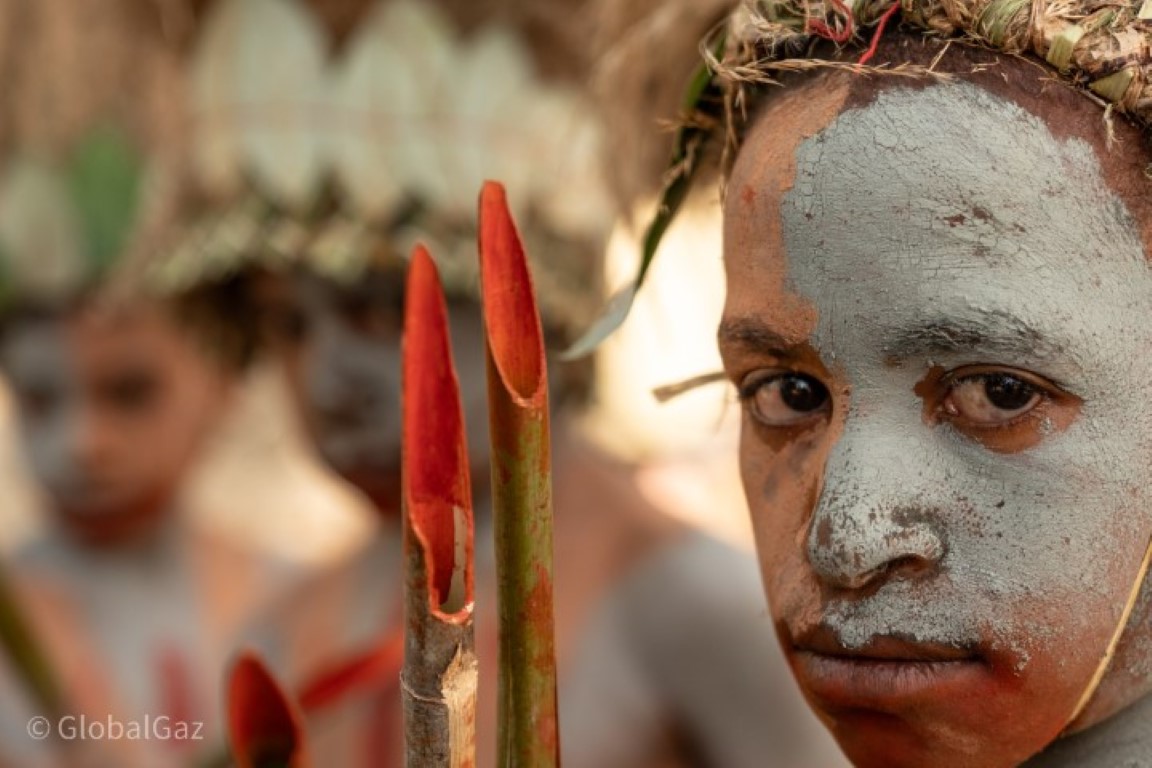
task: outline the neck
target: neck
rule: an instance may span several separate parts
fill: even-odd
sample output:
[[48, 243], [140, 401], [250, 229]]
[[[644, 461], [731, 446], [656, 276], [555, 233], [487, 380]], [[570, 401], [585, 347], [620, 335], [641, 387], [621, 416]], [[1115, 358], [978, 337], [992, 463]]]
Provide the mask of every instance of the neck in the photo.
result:
[[1152, 752], [1152, 696], [1145, 696], [1112, 717], [1088, 729], [1058, 741], [1026, 764], [1027, 768], [1087, 768], [1126, 765], [1142, 765]]

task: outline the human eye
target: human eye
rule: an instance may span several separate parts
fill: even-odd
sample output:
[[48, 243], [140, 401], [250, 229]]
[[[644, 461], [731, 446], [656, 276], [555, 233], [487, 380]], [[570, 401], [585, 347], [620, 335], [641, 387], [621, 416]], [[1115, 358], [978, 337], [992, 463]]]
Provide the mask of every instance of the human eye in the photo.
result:
[[941, 405], [942, 412], [947, 418], [977, 426], [987, 427], [1006, 424], [1034, 410], [1046, 398], [1046, 389], [1018, 374], [993, 371], [984, 373], [978, 373], [952, 379]]
[[128, 370], [109, 378], [101, 383], [98, 390], [102, 400], [115, 409], [127, 413], [142, 412], [151, 407], [160, 394], [160, 379], [150, 371], [142, 370]]
[[739, 396], [746, 409], [761, 424], [771, 427], [790, 427], [825, 418], [831, 407], [831, 399], [828, 388], [814, 376], [794, 371], [758, 371], [746, 377], [739, 389]]
[[1032, 447], [1053, 433], [1061, 431], [1073, 422], [1079, 412], [1082, 401], [1059, 385], [1035, 373], [1008, 367], [980, 365], [963, 367], [931, 376], [916, 390], [925, 396], [926, 411], [932, 423], [947, 423], [956, 430], [994, 451], [1011, 453]]
[[59, 409], [64, 398], [63, 392], [58, 388], [50, 384], [37, 382], [32, 382], [16, 386], [16, 398], [22, 413], [28, 420], [43, 420]]

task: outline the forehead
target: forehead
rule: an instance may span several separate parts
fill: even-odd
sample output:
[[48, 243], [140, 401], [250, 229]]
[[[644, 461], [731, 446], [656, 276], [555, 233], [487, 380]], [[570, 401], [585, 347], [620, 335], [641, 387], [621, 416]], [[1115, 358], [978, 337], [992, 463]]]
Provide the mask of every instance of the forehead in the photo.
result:
[[61, 317], [40, 317], [33, 319], [22, 319], [8, 324], [0, 338], [0, 362], [6, 375], [17, 382], [33, 378], [42, 379], [49, 376], [69, 380], [73, 378], [72, 363], [68, 351], [66, 324]]
[[773, 325], [795, 323], [786, 307], [763, 300], [767, 292], [805, 297], [815, 315], [805, 330], [826, 335], [839, 317], [839, 338], [860, 343], [905, 332], [911, 327], [959, 327], [979, 334], [982, 325], [1010, 326], [1013, 335], [1027, 337], [1040, 330], [1058, 332], [1080, 324], [1088, 335], [1119, 328], [1149, 304], [1148, 270], [1138, 229], [1125, 205], [1105, 182], [1094, 149], [1080, 138], [1057, 138], [1041, 120], [1009, 101], [969, 83], [955, 82], [922, 88], [885, 89], [865, 106], [794, 117], [791, 122], [762, 119], [749, 136], [733, 173], [726, 210], [726, 260], [729, 273], [729, 315], [769, 314]]
[[157, 306], [142, 306], [113, 310], [84, 309], [23, 319], [9, 325], [0, 339], [0, 359], [10, 375], [55, 373], [60, 376], [73, 376], [79, 373], [96, 372], [125, 365], [154, 367], [195, 355], [191, 344], [166, 311]]

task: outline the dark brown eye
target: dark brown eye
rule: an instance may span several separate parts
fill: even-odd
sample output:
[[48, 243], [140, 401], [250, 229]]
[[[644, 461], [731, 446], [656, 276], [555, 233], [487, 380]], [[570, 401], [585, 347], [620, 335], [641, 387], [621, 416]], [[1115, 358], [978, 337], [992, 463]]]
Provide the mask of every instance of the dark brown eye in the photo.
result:
[[984, 378], [984, 392], [990, 403], [997, 408], [1004, 410], [1018, 410], [1030, 404], [1038, 393], [1035, 387], [1017, 378], [1006, 375], [990, 375]]
[[160, 380], [150, 371], [129, 371], [102, 382], [99, 389], [102, 399], [111, 406], [124, 412], [138, 412], [150, 408], [160, 394]]
[[951, 416], [960, 418], [975, 425], [991, 426], [1008, 422], [1035, 407], [1043, 398], [1039, 388], [1021, 378], [1003, 373], [985, 373], [958, 379], [952, 384], [943, 404], [944, 412]]
[[308, 319], [301, 309], [291, 306], [278, 306], [268, 308], [263, 311], [259, 318], [261, 329], [266, 341], [275, 345], [295, 346], [303, 342], [308, 335], [309, 331]]
[[28, 419], [43, 419], [59, 408], [63, 395], [58, 389], [48, 384], [32, 384], [18, 388], [16, 393], [19, 406]]
[[799, 423], [825, 411], [829, 405], [830, 399], [828, 389], [814, 377], [797, 373], [781, 373], [752, 379], [741, 392], [741, 398], [759, 421], [770, 426], [786, 426]]

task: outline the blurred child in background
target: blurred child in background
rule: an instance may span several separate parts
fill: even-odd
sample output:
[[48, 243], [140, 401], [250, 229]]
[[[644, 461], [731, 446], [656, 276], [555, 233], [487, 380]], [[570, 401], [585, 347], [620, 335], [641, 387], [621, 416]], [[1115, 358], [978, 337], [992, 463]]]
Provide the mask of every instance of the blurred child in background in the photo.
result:
[[[183, 61], [166, 43], [149, 6], [129, 1], [92, 4], [11, 0], [0, 5], [5, 94], [0, 111], [0, 372], [8, 386], [20, 452], [36, 489], [43, 523], [22, 539], [10, 541], [2, 564], [5, 610], [14, 603], [36, 651], [28, 653], [5, 622], [0, 659], [0, 764], [161, 768], [190, 765], [222, 750], [221, 682], [227, 660], [254, 636], [253, 620], [305, 575], [307, 565], [199, 523], [187, 503], [185, 487], [230, 411], [250, 353], [250, 332], [238, 321], [239, 285], [225, 278], [160, 297], [129, 291], [119, 278], [127, 265], [167, 248], [183, 214], [184, 197], [171, 159], [180, 154]], [[28, 723], [37, 715], [51, 716], [49, 733], [30, 733]], [[76, 736], [81, 716], [98, 730]], [[116, 739], [110, 722], [130, 735]], [[238, 499], [231, 514], [245, 514]]]
[[[553, 351], [564, 347], [600, 300], [599, 254], [613, 218], [609, 192], [599, 178], [599, 127], [587, 102], [540, 76], [542, 69], [557, 72], [556, 50], [543, 69], [509, 9], [467, 25], [448, 3], [366, 2], [364, 15], [338, 39], [301, 5], [269, 0], [258, 13], [237, 3], [218, 5], [199, 52], [197, 156], [202, 180], [222, 202], [219, 215], [206, 221], [198, 249], [225, 251], [231, 233], [245, 232], [244, 245], [218, 263], [251, 274], [265, 342], [283, 363], [306, 428], [324, 461], [369, 497], [385, 523], [380, 536], [357, 561], [289, 601], [282, 618], [344, 640], [344, 658], [395, 643], [399, 624], [400, 343], [406, 254], [417, 239], [428, 243], [445, 281], [469, 438], [477, 516], [477, 641], [482, 673], [478, 757], [483, 765], [494, 755], [494, 571], [486, 518], [488, 477], [483, 332], [476, 296], [475, 197], [486, 176], [504, 180], [524, 230]], [[645, 468], [632, 457], [614, 458], [584, 434], [576, 416], [589, 399], [588, 365], [551, 368], [555, 407], [556, 609], [563, 703], [562, 742], [569, 766], [724, 765], [833, 765], [837, 755], [801, 708], [782, 663], [764, 668], [763, 648], [773, 643], [751, 557], [673, 520], [641, 483]], [[344, 703], [371, 733], [313, 719], [318, 752], [343, 755], [344, 764], [386, 765], [400, 755], [395, 673], [349, 689]], [[532, 12], [577, 26], [578, 11], [558, 3]], [[275, 55], [293, 70], [294, 93], [281, 88], [284, 70], [251, 67]], [[779, 712], [775, 729], [750, 721], [750, 712]], [[178, 253], [168, 268], [173, 274], [198, 271]], [[312, 658], [304, 669], [339, 668], [338, 659]], [[579, 77], [584, 63], [572, 58], [568, 77]]]

